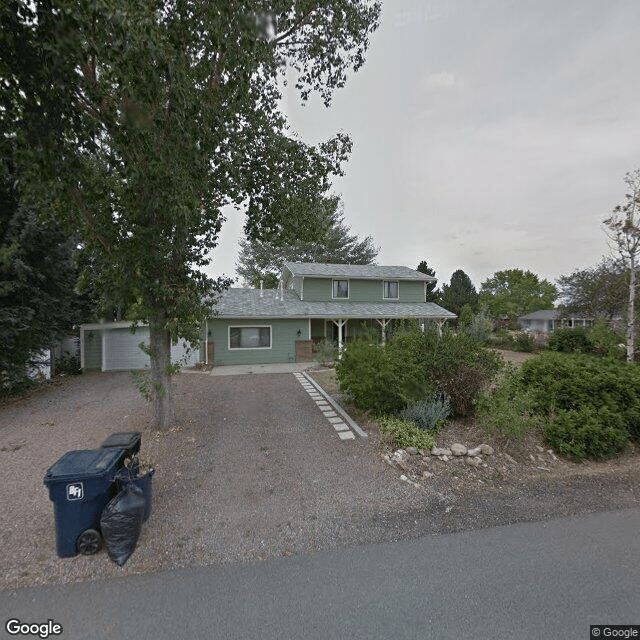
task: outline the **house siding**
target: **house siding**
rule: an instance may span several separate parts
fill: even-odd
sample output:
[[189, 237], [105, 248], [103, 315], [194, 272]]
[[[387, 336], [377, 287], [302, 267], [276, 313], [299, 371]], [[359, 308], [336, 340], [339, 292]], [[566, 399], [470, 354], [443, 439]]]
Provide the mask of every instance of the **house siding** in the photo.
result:
[[295, 291], [299, 298], [302, 298], [303, 290], [303, 284], [304, 280], [301, 278], [294, 278], [290, 285], [290, 288]]
[[[266, 364], [296, 361], [296, 340], [308, 340], [309, 326], [309, 319], [271, 319], [273, 318], [247, 320], [243, 319], [223, 319], [217, 318], [208, 320], [208, 326], [211, 333], [209, 340], [214, 342], [214, 365]], [[271, 349], [238, 349], [230, 350], [228, 342], [229, 330], [233, 326], [271, 326]]]
[[[378, 302], [382, 301], [391, 303], [395, 302], [418, 303], [424, 302], [424, 283], [420, 281], [407, 281], [399, 280], [399, 300], [385, 300], [383, 296], [383, 280], [349, 279], [349, 301], [356, 302]], [[303, 295], [306, 302], [332, 301], [332, 278], [305, 278]]]

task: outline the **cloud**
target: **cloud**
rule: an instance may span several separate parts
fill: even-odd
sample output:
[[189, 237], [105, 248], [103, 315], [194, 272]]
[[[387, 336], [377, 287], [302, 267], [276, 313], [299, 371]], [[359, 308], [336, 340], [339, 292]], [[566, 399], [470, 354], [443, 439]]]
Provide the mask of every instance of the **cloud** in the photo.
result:
[[436, 89], [447, 89], [453, 87], [458, 83], [454, 73], [447, 71], [441, 71], [439, 72], [431, 73], [425, 78], [423, 84], [425, 88]]

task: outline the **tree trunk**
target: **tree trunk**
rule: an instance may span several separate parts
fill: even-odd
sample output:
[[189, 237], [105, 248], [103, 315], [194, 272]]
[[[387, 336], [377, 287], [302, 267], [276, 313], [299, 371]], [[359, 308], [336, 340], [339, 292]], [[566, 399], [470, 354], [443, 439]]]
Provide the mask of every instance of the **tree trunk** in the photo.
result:
[[150, 338], [151, 368], [151, 380], [150, 397], [152, 404], [152, 428], [159, 430], [166, 430], [175, 423], [175, 411], [173, 395], [172, 378], [170, 371], [171, 359], [170, 360], [171, 344], [170, 331], [164, 328], [161, 322], [151, 321], [149, 326]]
[[636, 282], [636, 267], [634, 257], [632, 253], [630, 263], [630, 277], [629, 294], [627, 328], [627, 362], [633, 362], [634, 360], [636, 332], [635, 325], [635, 304]]

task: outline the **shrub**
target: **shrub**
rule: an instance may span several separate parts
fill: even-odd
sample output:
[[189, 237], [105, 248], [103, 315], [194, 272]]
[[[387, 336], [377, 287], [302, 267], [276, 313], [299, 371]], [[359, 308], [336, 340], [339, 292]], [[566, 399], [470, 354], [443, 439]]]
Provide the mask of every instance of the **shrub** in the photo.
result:
[[529, 334], [523, 331], [517, 332], [513, 335], [513, 343], [512, 347], [514, 351], [530, 353], [534, 351], [535, 343], [533, 337]]
[[418, 402], [439, 392], [447, 395], [450, 399], [450, 410], [455, 415], [468, 415], [472, 410], [474, 397], [497, 372], [502, 361], [500, 356], [486, 349], [468, 334], [445, 331], [441, 337], [435, 329], [422, 332], [412, 325], [406, 325], [397, 329], [386, 345], [376, 345], [364, 340], [356, 340], [348, 345], [341, 359], [336, 365], [336, 375], [341, 389], [350, 394], [356, 407], [362, 410], [372, 409], [377, 413], [396, 413], [413, 402]]
[[497, 387], [491, 392], [484, 392], [479, 394], [475, 403], [478, 421], [489, 433], [496, 433], [511, 438], [522, 438], [528, 432], [532, 430], [541, 430], [546, 422], [544, 418], [535, 412], [535, 401], [532, 394], [527, 387], [523, 385], [521, 373], [513, 365], [509, 365], [502, 373], [498, 381]]
[[593, 349], [593, 345], [584, 327], [578, 327], [574, 328], [564, 328], [556, 329], [550, 336], [548, 342], [548, 347], [550, 350], [568, 353], [590, 353]]
[[384, 415], [377, 418], [380, 424], [380, 428], [383, 433], [388, 433], [393, 435], [396, 445], [403, 448], [411, 446], [420, 449], [430, 449], [435, 445], [435, 434], [420, 428], [412, 422], [395, 416], [388, 415]]
[[335, 361], [337, 353], [337, 347], [336, 343], [328, 339], [326, 339], [316, 345], [315, 350], [316, 351], [315, 360], [323, 364]]
[[545, 429], [545, 439], [561, 453], [580, 459], [584, 457], [605, 457], [622, 450], [629, 438], [638, 439], [640, 435], [640, 366], [607, 358], [603, 359], [582, 354], [567, 355], [558, 353], [546, 353], [522, 364], [522, 384], [530, 389], [536, 412], [550, 420], [550, 424]]
[[558, 414], [545, 429], [545, 439], [555, 450], [563, 455], [579, 460], [586, 458], [605, 458], [622, 451], [628, 443], [628, 434], [622, 417], [606, 408], [596, 409], [590, 405], [581, 409], [573, 411], [563, 411]]
[[592, 345], [593, 352], [600, 356], [621, 359], [625, 357], [625, 349], [620, 347], [620, 343], [624, 343], [624, 338], [611, 329], [602, 318], [599, 318], [587, 334]]
[[425, 334], [425, 367], [427, 375], [437, 386], [440, 391], [449, 397], [452, 416], [468, 416], [473, 410], [473, 403], [476, 396], [488, 383], [500, 369], [503, 362], [501, 356], [488, 350], [466, 333], [455, 333], [446, 330], [440, 338], [435, 331]]
[[401, 419], [412, 422], [421, 429], [432, 430], [436, 430], [444, 423], [450, 412], [450, 405], [449, 400], [444, 394], [436, 394], [436, 395], [408, 405], [403, 409], [398, 414]]
[[374, 344], [367, 340], [359, 338], [348, 344], [336, 366], [336, 376], [341, 389], [350, 395], [355, 406], [361, 410], [372, 410], [377, 413], [395, 413], [411, 402], [425, 397], [435, 390], [425, 377], [424, 370], [416, 356], [417, 349], [405, 339], [396, 337], [393, 341], [385, 345]]
[[481, 343], [486, 343], [490, 340], [492, 328], [489, 318], [481, 313], [473, 316], [471, 323], [467, 326], [464, 327], [464, 331], [474, 339]]

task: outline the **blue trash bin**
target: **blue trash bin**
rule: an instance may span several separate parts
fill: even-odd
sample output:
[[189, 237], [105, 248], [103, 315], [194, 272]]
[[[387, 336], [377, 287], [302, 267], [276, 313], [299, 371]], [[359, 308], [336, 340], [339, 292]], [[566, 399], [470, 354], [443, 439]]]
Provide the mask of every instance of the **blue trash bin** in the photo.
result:
[[70, 557], [80, 553], [88, 555], [98, 552], [102, 543], [99, 522], [104, 507], [118, 490], [114, 481], [123, 453], [122, 449], [114, 448], [72, 451], [66, 453], [47, 471], [43, 481], [48, 488], [50, 500], [54, 503], [57, 554], [61, 557]]
[[125, 458], [137, 460], [141, 445], [141, 432], [118, 432], [112, 434], [100, 444], [100, 448], [118, 448], [124, 450], [120, 466], [123, 466]]

